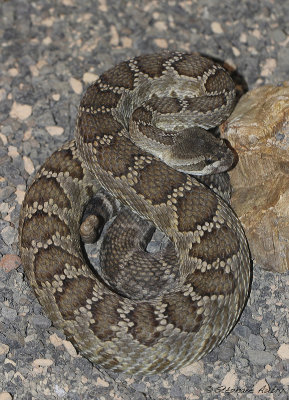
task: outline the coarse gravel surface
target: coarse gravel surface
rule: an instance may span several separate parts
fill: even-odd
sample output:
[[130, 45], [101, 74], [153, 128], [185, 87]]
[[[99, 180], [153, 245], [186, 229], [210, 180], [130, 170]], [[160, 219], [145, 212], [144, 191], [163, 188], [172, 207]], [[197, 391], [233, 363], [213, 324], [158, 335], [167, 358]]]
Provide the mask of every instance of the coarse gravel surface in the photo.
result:
[[250, 89], [268, 83], [277, 83], [289, 79], [289, 1], [279, 0], [252, 1], [248, 0], [199, 1], [195, 0], [138, 0], [134, 1], [94, 0], [0, 0], [0, 73], [1, 77], [0, 92], [0, 213], [0, 252], [2, 257], [0, 263], [0, 399], [38, 400], [55, 399], [88, 400], [203, 399], [288, 399], [289, 385], [289, 274], [273, 274], [255, 265], [250, 298], [239, 322], [227, 339], [209, 355], [188, 367], [172, 373], [147, 377], [127, 376], [106, 371], [78, 355], [73, 347], [44, 314], [24, 276], [18, 253], [17, 232], [20, 206], [27, 187], [38, 168], [48, 155], [72, 137], [81, 93], [98, 75], [118, 62], [136, 55], [168, 49], [188, 51], [196, 51], [223, 60], [242, 75]]

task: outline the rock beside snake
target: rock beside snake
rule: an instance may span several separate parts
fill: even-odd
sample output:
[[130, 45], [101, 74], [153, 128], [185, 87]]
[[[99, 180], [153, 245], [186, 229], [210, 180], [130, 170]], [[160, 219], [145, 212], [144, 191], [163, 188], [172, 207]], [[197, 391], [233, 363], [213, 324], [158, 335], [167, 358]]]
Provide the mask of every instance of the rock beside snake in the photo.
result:
[[[57, 327], [62, 329], [83, 355], [93, 362], [106, 368], [131, 374], [149, 374], [163, 372], [186, 365], [204, 356], [224, 339], [238, 320], [247, 298], [250, 281], [250, 262], [248, 246], [240, 222], [226, 201], [207, 186], [205, 182], [218, 181], [217, 174], [229, 168], [232, 162], [232, 155], [225, 144], [207, 131], [226, 119], [234, 107], [234, 86], [228, 74], [221, 66], [196, 54], [166, 52], [136, 58], [120, 64], [105, 73], [88, 88], [81, 101], [76, 130], [76, 138], [55, 152], [41, 167], [24, 199], [20, 219], [20, 252], [26, 275], [46, 313]], [[107, 232], [102, 245], [100, 271], [93, 271], [86, 260], [79, 231], [85, 209], [93, 197], [102, 223], [114, 215], [113, 197], [123, 205]], [[156, 227], [169, 238], [166, 247], [153, 254], [145, 249]], [[191, 175], [211, 174], [215, 174], [204, 178], [205, 185]]]

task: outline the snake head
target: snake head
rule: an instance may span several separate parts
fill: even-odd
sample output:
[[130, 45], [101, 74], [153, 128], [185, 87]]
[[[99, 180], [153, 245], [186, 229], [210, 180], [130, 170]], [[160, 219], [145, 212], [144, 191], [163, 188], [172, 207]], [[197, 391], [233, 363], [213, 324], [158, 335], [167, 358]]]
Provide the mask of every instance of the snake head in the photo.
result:
[[182, 172], [194, 175], [207, 175], [220, 173], [229, 170], [236, 162], [236, 152], [231, 148], [226, 140], [215, 137], [211, 132], [198, 127], [185, 129], [177, 134], [174, 145], [168, 149], [164, 150], [160, 157], [166, 164]]

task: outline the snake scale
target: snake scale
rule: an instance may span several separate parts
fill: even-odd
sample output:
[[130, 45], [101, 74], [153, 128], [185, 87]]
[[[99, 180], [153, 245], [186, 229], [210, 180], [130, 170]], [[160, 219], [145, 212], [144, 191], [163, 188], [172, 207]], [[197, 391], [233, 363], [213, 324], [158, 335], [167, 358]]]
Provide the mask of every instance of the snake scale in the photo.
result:
[[[56, 151], [40, 168], [24, 199], [20, 219], [20, 251], [25, 273], [46, 313], [57, 327], [61, 328], [84, 356], [105, 368], [130, 374], [148, 374], [164, 372], [186, 365], [204, 356], [223, 340], [238, 320], [247, 298], [250, 282], [250, 260], [248, 246], [241, 224], [229, 205], [217, 181], [233, 163], [232, 152], [224, 142], [213, 135], [212, 129], [228, 118], [235, 105], [235, 91], [233, 81], [223, 67], [195, 53], [164, 52], [140, 56], [119, 64], [101, 75], [86, 91], [81, 101], [77, 121], [75, 139]], [[91, 198], [95, 198], [95, 208], [102, 225], [112, 218], [101, 248], [99, 271], [93, 271], [86, 259], [80, 234], [80, 227], [85, 209]], [[155, 228], [166, 234], [167, 244], [154, 253], [146, 250]], [[115, 215], [113, 198], [121, 203], [120, 211]]]

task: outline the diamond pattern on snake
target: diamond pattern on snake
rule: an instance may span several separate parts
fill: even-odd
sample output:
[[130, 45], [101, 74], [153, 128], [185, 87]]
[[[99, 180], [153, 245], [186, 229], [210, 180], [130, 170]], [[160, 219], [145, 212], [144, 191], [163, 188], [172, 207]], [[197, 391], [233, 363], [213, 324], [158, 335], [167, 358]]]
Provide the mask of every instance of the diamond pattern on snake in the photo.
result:
[[[209, 352], [225, 338], [238, 320], [248, 296], [251, 276], [249, 249], [241, 224], [229, 204], [230, 189], [227, 171], [234, 163], [235, 155], [225, 142], [216, 136], [214, 129], [228, 118], [235, 105], [235, 90], [233, 81], [223, 67], [195, 53], [165, 52], [140, 56], [121, 63], [104, 73], [85, 92], [80, 103], [74, 139], [52, 154], [39, 170], [25, 197], [21, 211], [19, 232], [21, 257], [26, 275], [46, 313], [56, 327], [62, 329], [83, 355], [93, 362], [105, 368], [130, 374], [154, 374], [182, 367], [199, 359]], [[110, 221], [101, 246], [99, 271], [93, 271], [83, 251], [83, 242], [91, 236], [86, 234], [87, 222], [92, 215], [86, 215], [92, 201], [93, 205], [94, 223], [99, 231]], [[167, 238], [165, 246], [155, 253], [146, 249], [156, 228]]]

